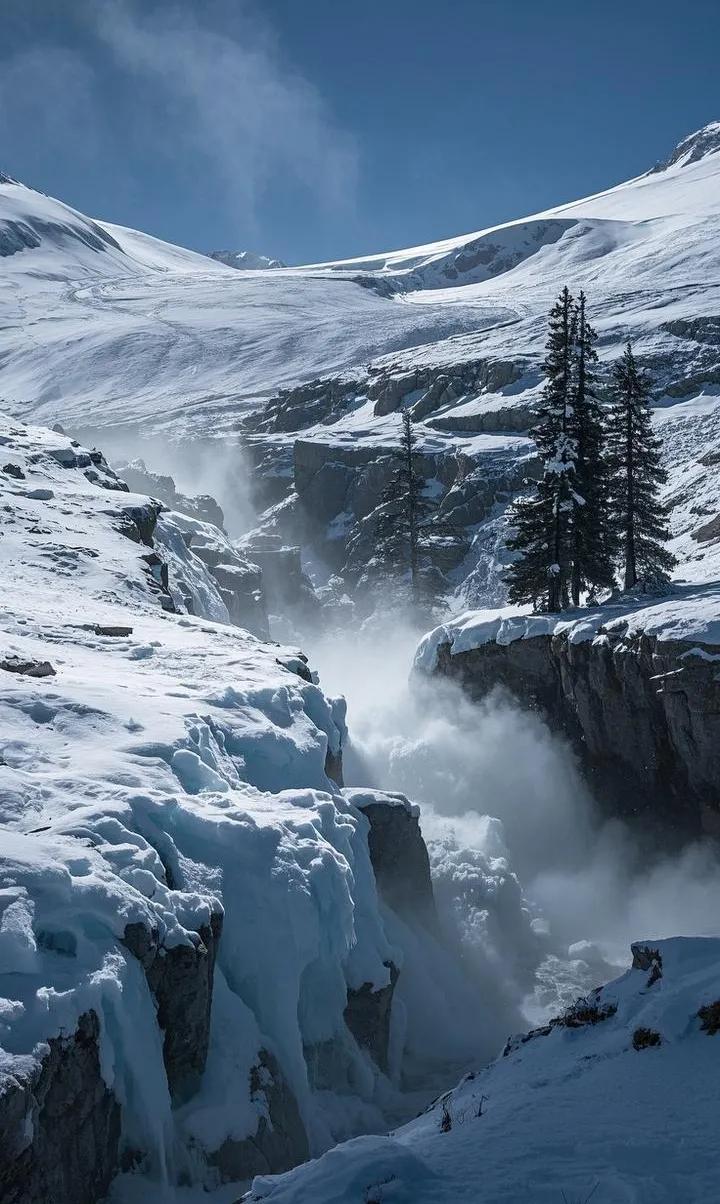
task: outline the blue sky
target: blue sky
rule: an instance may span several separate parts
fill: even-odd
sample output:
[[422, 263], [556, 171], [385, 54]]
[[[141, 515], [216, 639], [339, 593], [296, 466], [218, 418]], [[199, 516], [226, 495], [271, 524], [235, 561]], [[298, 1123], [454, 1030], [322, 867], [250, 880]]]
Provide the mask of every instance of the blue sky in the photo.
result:
[[720, 3], [713, 0], [463, 0], [87, 0], [2, 0], [3, 37], [0, 46], [0, 169], [89, 213], [199, 249], [250, 248], [297, 263], [360, 254], [467, 232], [595, 191], [643, 171], [666, 154], [684, 134], [720, 116]]

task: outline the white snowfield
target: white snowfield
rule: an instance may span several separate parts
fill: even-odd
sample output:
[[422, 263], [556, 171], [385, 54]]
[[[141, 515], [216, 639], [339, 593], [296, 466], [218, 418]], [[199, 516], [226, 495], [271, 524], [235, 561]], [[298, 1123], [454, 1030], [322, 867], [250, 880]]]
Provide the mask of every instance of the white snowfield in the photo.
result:
[[720, 940], [676, 938], [647, 944], [647, 968], [635, 968], [570, 1009], [564, 1021], [508, 1043], [508, 1054], [443, 1096], [419, 1118], [386, 1137], [360, 1137], [281, 1177], [256, 1179], [246, 1201], [259, 1204], [366, 1204], [557, 1204], [593, 1200], [605, 1204], [698, 1204], [718, 1198], [718, 1160], [716, 1136], [717, 1081], [720, 1070], [720, 1035], [711, 1035], [698, 1011], [714, 1004], [720, 1018]]
[[[325, 774], [326, 753], [339, 751], [345, 710], [296, 673], [297, 654], [208, 619], [166, 612], [157, 564], [144, 559], [152, 550], [120, 532], [153, 511], [148, 499], [124, 492], [101, 458], [58, 434], [2, 417], [0, 421], [0, 925], [0, 1080], [45, 1054], [49, 1037], [74, 1032], [78, 1017], [92, 1007], [100, 1018], [102, 1074], [124, 1106], [124, 1140], [150, 1154], [146, 1169], [157, 1182], [176, 1179], [192, 1146], [215, 1151], [225, 1139], [254, 1135], [264, 1104], [248, 1092], [248, 1073], [262, 1047], [272, 1050], [297, 1098], [314, 1150], [322, 1150], [346, 1131], [383, 1123], [375, 1097], [381, 1075], [349, 1037], [343, 1015], [349, 988], [389, 983], [389, 961], [402, 965], [403, 951], [387, 934], [368, 854], [366, 818]], [[155, 1008], [140, 964], [121, 941], [127, 924], [140, 922], [156, 933], [163, 948], [192, 943], [213, 913], [225, 913], [216, 969], [209, 1058], [201, 1090], [182, 1110], [171, 1111]], [[303, 1049], [342, 1035], [355, 1068], [355, 1094], [339, 1110], [311, 1090]], [[212, 582], [200, 561], [184, 567], [196, 573], [196, 598], [212, 601]], [[172, 514], [159, 521], [158, 551], [173, 530]], [[54, 672], [40, 678], [27, 671], [47, 662]], [[361, 800], [403, 801], [365, 791]]]
[[[239, 420], [280, 388], [327, 373], [362, 373], [369, 363], [392, 365], [455, 364], [466, 358], [528, 358], [528, 377], [503, 392], [503, 404], [522, 404], [536, 395], [546, 313], [561, 284], [585, 289], [603, 349], [632, 335], [641, 355], [674, 357], [676, 364], [689, 363], [699, 350], [668, 324], [717, 314], [720, 271], [720, 124], [714, 123], [686, 140], [666, 166], [599, 194], [491, 229], [402, 251], [298, 268], [241, 272], [135, 231], [90, 220], [61, 203], [13, 182], [0, 182], [0, 388], [14, 413], [79, 426], [141, 425], [188, 436], [204, 433], [219, 437], [235, 432]], [[459, 419], [492, 403], [492, 396], [462, 399]], [[715, 410], [712, 388], [707, 408]]]

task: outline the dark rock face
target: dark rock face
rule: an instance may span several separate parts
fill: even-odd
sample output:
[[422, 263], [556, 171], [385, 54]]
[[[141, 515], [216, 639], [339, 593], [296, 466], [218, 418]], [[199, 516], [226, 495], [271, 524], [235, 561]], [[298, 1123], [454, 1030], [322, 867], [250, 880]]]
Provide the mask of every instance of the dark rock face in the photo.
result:
[[269, 630], [263, 573], [259, 565], [241, 554], [224, 539], [209, 537], [207, 532], [187, 532], [186, 541], [192, 553], [202, 561], [215, 581], [221, 597], [227, 608], [230, 622], [245, 628], [262, 639], [269, 639]]
[[0, 1198], [3, 1204], [94, 1204], [105, 1196], [118, 1165], [121, 1118], [120, 1106], [101, 1078], [98, 1048], [99, 1024], [96, 1014], [90, 1011], [81, 1016], [74, 1036], [49, 1039], [49, 1052], [35, 1069], [27, 1074], [0, 1074]]
[[368, 840], [370, 856], [379, 893], [386, 904], [404, 918], [411, 921], [435, 925], [436, 915], [428, 853], [420, 830], [418, 817], [402, 804], [394, 805], [374, 802], [360, 807], [370, 823]]
[[260, 567], [268, 607], [271, 613], [286, 613], [289, 609], [309, 622], [318, 616], [319, 602], [311, 583], [302, 568], [300, 546], [288, 546], [280, 537], [270, 534], [262, 534], [252, 539], [245, 548], [247, 555]]
[[209, 1156], [208, 1162], [217, 1168], [223, 1181], [247, 1180], [258, 1174], [281, 1173], [307, 1160], [310, 1155], [308, 1140], [296, 1100], [285, 1079], [274, 1056], [268, 1050], [260, 1050], [257, 1065], [251, 1069], [249, 1088], [252, 1099], [263, 1097], [270, 1121], [262, 1116], [255, 1135], [241, 1140], [227, 1139], [220, 1148]]
[[38, 661], [22, 659], [16, 656], [12, 656], [0, 660], [0, 669], [5, 671], [35, 678], [39, 678], [56, 675], [56, 671], [49, 661]]
[[121, 530], [124, 535], [136, 542], [149, 547], [153, 547], [153, 537], [158, 517], [162, 508], [160, 503], [148, 500], [145, 504], [125, 507], [122, 513], [123, 522]]
[[395, 988], [400, 972], [392, 962], [385, 963], [390, 972], [390, 984], [374, 991], [371, 983], [365, 983], [357, 990], [348, 989], [347, 1005], [344, 1012], [345, 1023], [358, 1044], [366, 1049], [377, 1065], [385, 1074], [389, 1070], [389, 1048], [392, 1001]]
[[594, 642], [570, 643], [564, 634], [520, 639], [503, 646], [493, 643], [451, 657], [448, 644], [440, 648], [437, 671], [460, 681], [474, 699], [481, 699], [497, 687], [504, 687], [521, 703], [540, 712], [553, 728], [571, 740], [602, 808], [609, 815], [636, 821], [650, 838], [691, 837], [704, 833], [720, 835], [720, 675], [711, 650], [677, 641], [659, 643], [654, 636], [643, 635], [628, 637], [615, 629]]
[[342, 749], [335, 754], [328, 749], [325, 760], [325, 773], [338, 787], [342, 788], [344, 784], [343, 775], [343, 768]]
[[158, 498], [168, 508], [224, 529], [224, 515], [222, 509], [213, 496], [204, 494], [192, 496], [184, 495], [178, 491], [174, 479], [169, 475], [158, 474], [150, 470], [142, 459], [136, 459], [128, 463], [120, 465], [118, 470], [123, 479], [132, 491]]
[[163, 1056], [171, 1097], [175, 1104], [189, 1099], [198, 1086], [207, 1061], [215, 959], [222, 928], [222, 914], [216, 913], [211, 918], [210, 924], [201, 928], [194, 946], [176, 946], [165, 950], [158, 944], [157, 935], [139, 923], [126, 925], [124, 943], [143, 965], [149, 986], [156, 1000], [158, 1023], [164, 1034]]

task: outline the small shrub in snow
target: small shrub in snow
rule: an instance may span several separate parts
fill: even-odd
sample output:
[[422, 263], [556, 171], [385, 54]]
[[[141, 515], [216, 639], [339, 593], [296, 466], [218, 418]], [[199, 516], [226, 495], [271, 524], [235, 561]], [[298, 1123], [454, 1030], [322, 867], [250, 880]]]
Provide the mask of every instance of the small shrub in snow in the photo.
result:
[[720, 999], [699, 1009], [697, 1014], [701, 1021], [701, 1029], [709, 1035], [715, 1035], [720, 1029]]
[[613, 1016], [617, 1011], [617, 1005], [612, 1003], [603, 1005], [586, 999], [581, 999], [571, 1006], [563, 1016], [550, 1024], [571, 1028], [577, 1028], [599, 1023]]
[[632, 1040], [633, 1048], [637, 1051], [648, 1048], [656, 1047], [662, 1045], [662, 1036], [656, 1031], [648, 1028], [640, 1027], [634, 1031]]

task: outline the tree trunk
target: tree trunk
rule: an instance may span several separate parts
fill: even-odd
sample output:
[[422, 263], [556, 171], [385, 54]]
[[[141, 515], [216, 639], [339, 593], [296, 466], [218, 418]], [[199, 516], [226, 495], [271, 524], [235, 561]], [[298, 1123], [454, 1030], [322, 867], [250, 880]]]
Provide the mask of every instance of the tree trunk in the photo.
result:
[[[584, 293], [580, 293], [578, 326], [579, 344], [577, 386], [575, 403], [579, 410], [585, 403], [585, 300]], [[573, 560], [571, 576], [571, 596], [573, 607], [579, 607], [580, 601], [582, 562], [582, 549], [576, 520], [573, 541]], [[578, 442], [576, 464], [578, 468], [583, 464], [584, 449]], [[576, 419], [576, 429], [582, 431], [583, 425], [578, 411]]]
[[627, 405], [626, 436], [627, 506], [627, 519], [625, 543], [625, 561], [624, 590], [633, 589], [637, 583], [635, 548], [634, 536], [635, 530], [634, 475], [633, 444], [632, 407], [630, 398], [628, 398]]

